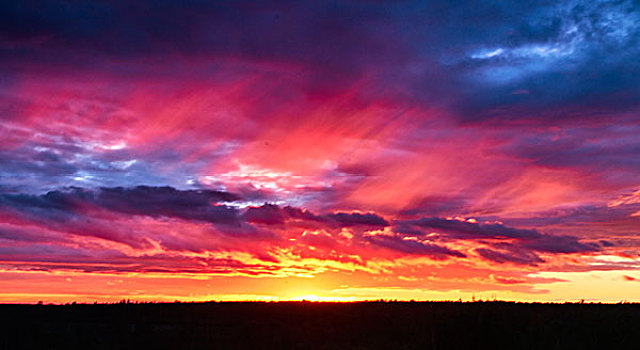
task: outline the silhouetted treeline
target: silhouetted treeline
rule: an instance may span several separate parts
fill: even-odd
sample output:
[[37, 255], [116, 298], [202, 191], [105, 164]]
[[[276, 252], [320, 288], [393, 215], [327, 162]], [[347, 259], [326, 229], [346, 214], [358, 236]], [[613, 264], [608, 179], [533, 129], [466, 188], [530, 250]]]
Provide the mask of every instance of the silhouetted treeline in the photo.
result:
[[0, 305], [0, 349], [483, 349], [640, 349], [640, 304], [535, 304], [500, 302], [385, 302], [329, 303], [292, 302], [264, 303], [244, 302], [240, 303], [100, 304], [46, 305]]

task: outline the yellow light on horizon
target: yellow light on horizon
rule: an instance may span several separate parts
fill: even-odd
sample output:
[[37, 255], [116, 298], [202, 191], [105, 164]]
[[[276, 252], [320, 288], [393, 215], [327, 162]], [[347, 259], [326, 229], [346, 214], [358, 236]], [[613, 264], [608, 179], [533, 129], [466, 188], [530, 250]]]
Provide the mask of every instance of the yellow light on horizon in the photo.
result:
[[350, 297], [328, 296], [320, 296], [312, 294], [305, 295], [296, 297], [286, 300], [289, 301], [300, 301], [323, 302], [351, 302], [363, 300], [356, 297]]

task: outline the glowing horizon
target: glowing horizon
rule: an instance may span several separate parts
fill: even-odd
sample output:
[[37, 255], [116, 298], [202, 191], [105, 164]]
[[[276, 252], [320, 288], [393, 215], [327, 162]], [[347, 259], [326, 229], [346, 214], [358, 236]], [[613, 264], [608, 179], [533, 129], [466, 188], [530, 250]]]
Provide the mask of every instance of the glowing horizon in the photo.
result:
[[249, 300], [469, 300], [476, 298], [522, 301], [640, 301], [640, 108], [640, 7], [632, 1], [572, 1], [563, 3], [492, 4], [433, 2], [260, 2], [130, 3], [126, 1], [3, 4], [1, 13], [0, 124], [0, 302], [68, 302]]

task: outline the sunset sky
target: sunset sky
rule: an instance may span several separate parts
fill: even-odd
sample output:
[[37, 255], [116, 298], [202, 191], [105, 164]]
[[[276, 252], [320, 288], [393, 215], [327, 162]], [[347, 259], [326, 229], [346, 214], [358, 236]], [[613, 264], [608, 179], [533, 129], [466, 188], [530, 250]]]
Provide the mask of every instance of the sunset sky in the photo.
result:
[[532, 301], [640, 301], [640, 4], [636, 1], [243, 1], [24, 1], [2, 1], [0, 16], [0, 302], [80, 302], [206, 300], [360, 300], [365, 299], [468, 300], [472, 298]]

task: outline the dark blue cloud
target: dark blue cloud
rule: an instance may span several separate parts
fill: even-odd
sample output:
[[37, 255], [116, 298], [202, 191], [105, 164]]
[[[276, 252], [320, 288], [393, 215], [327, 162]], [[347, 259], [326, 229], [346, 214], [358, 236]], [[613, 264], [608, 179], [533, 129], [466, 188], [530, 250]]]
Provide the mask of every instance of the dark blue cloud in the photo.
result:
[[134, 188], [102, 188], [98, 193], [95, 201], [102, 206], [115, 211], [137, 215], [160, 216], [175, 217], [187, 220], [205, 221], [215, 223], [233, 223], [238, 221], [238, 214], [235, 209], [219, 203], [236, 201], [241, 199], [232, 193], [209, 190], [178, 190], [168, 186], [160, 187], [138, 186]]
[[376, 214], [370, 213], [363, 214], [359, 213], [336, 213], [327, 215], [327, 217], [338, 222], [342, 227], [361, 226], [377, 227], [381, 228], [390, 225], [388, 221], [381, 217]]
[[394, 223], [394, 230], [407, 236], [424, 237], [431, 232], [436, 232], [443, 236], [439, 239], [474, 240], [491, 248], [476, 248], [476, 252], [485, 259], [500, 263], [511, 262], [509, 263], [535, 265], [544, 261], [536, 253], [564, 254], [573, 253], [586, 253], [600, 250], [600, 245], [593, 243], [582, 243], [578, 237], [567, 235], [553, 235], [542, 233], [534, 229], [524, 229], [507, 226], [499, 223], [480, 223], [433, 217], [410, 220], [401, 220]]
[[[57, 65], [73, 63], [78, 66], [94, 67], [101, 61], [135, 62], [210, 57], [218, 62], [239, 59], [257, 63], [266, 62], [288, 63], [304, 68], [307, 82], [305, 89], [329, 92], [339, 90], [367, 75], [378, 84], [366, 92], [373, 97], [400, 97], [408, 103], [447, 106], [463, 121], [540, 119], [553, 120], [595, 118], [637, 109], [640, 92], [639, 37], [640, 5], [634, 1], [574, 1], [565, 2], [537, 1], [513, 3], [487, 2], [393, 2], [337, 1], [318, 2], [178, 1], [64, 1], [24, 1], [3, 3], [0, 18], [3, 36], [0, 57], [14, 64]], [[197, 75], [208, 74], [216, 69], [214, 64]], [[131, 66], [123, 70], [133, 74]]]
[[506, 250], [501, 251], [492, 249], [484, 248], [478, 248], [474, 251], [485, 259], [499, 263], [507, 263], [505, 262], [521, 265], [536, 265], [543, 262], [545, 261], [539, 257], [533, 252], [525, 250], [521, 250], [513, 251]]
[[[631, 110], [638, 107], [638, 73], [640, 66], [635, 58], [638, 54], [638, 26], [634, 25], [640, 18], [640, 7], [633, 1], [570, 1], [561, 3], [545, 2], [496, 5], [495, 16], [479, 21], [480, 27], [465, 41], [452, 41], [459, 52], [446, 55], [444, 61], [448, 66], [452, 77], [467, 83], [461, 86], [465, 99], [455, 109], [467, 120], [482, 120], [496, 118], [500, 120], [537, 119], [552, 120], [601, 117], [605, 114]], [[474, 12], [466, 7], [462, 13], [472, 18]], [[458, 29], [471, 29], [463, 25]]]
[[327, 228], [357, 227], [364, 229], [379, 229], [390, 225], [390, 223], [382, 217], [374, 213], [353, 213], [341, 212], [322, 215], [317, 215], [307, 210], [302, 209], [289, 206], [282, 207], [272, 204], [265, 204], [259, 207], [249, 207], [245, 212], [243, 216], [248, 222], [269, 225], [282, 225], [286, 223], [296, 224], [308, 228], [319, 226]]
[[13, 194], [0, 194], [0, 206], [32, 216], [48, 215], [53, 219], [69, 218], [80, 214], [88, 206], [95, 206], [115, 212], [133, 215], [142, 215], [154, 217], [166, 217], [208, 222], [219, 224], [233, 224], [239, 222], [239, 214], [237, 210], [222, 203], [235, 201], [241, 199], [235, 195], [225, 192], [209, 190], [178, 190], [168, 186], [160, 187], [139, 186], [131, 188], [102, 188], [98, 190], [90, 190], [74, 187], [63, 191], [57, 190], [41, 195]]
[[450, 257], [457, 257], [464, 258], [466, 255], [458, 251], [431, 243], [426, 243], [413, 240], [407, 240], [397, 236], [376, 235], [372, 236], [367, 236], [363, 237], [363, 241], [395, 251], [408, 254], [428, 256], [435, 259], [444, 259]]
[[523, 247], [540, 252], [553, 253], [568, 253], [591, 252], [598, 251], [599, 249], [598, 245], [589, 243], [581, 243], [576, 237], [563, 235], [561, 236], [556, 235], [552, 236], [547, 236], [543, 239], [532, 240], [523, 244]]
[[270, 204], [265, 204], [259, 207], [249, 207], [244, 214], [244, 219], [251, 223], [270, 225], [281, 225], [285, 223], [289, 216], [281, 210], [281, 208], [276, 205]]
[[431, 229], [442, 232], [452, 237], [466, 239], [497, 238], [537, 239], [543, 235], [535, 230], [514, 228], [499, 224], [486, 224], [441, 218], [433, 217], [435, 218], [423, 218], [415, 220], [401, 221], [400, 224], [416, 226], [420, 228]]

